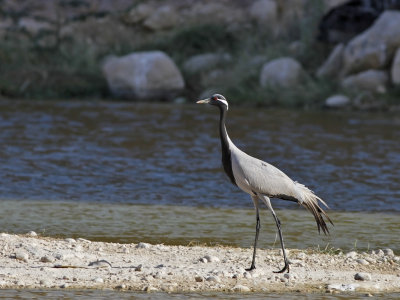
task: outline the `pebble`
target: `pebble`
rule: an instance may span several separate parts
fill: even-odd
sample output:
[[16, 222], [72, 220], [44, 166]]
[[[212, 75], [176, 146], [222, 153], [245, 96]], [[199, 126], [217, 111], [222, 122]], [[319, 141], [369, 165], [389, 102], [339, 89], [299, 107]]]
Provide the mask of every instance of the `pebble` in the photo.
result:
[[307, 256], [304, 252], [300, 252], [299, 254], [298, 252], [297, 259], [304, 260]]
[[354, 275], [354, 279], [356, 280], [365, 281], [370, 281], [371, 279], [371, 275], [368, 273], [357, 273]]
[[28, 236], [35, 237], [39, 235], [34, 231], [29, 231], [27, 234]]
[[142, 264], [141, 264], [137, 266], [136, 266], [134, 270], [140, 272], [142, 269]]
[[359, 286], [359, 284], [330, 284], [327, 286], [328, 290], [348, 291], [355, 291]]
[[29, 257], [28, 253], [27, 253], [23, 251], [19, 251], [15, 253], [15, 258], [19, 260], [21, 260], [27, 262]]
[[219, 277], [217, 276], [210, 276], [205, 280], [212, 282], [219, 282], [221, 281]]
[[242, 285], [238, 285], [234, 286], [232, 290], [236, 292], [250, 292], [250, 288], [246, 286]]
[[40, 261], [43, 262], [54, 262], [55, 260], [56, 259], [52, 256], [44, 256], [40, 258]]
[[158, 291], [158, 289], [152, 286], [146, 286], [143, 290], [147, 292], [153, 292]]
[[350, 258], [355, 259], [357, 256], [357, 252], [353, 251], [346, 253], [345, 257], [346, 256], [348, 258]]
[[112, 267], [112, 266], [108, 261], [104, 260], [96, 260], [98, 261], [91, 262], [87, 265], [89, 266], [96, 267], [94, 268], [99, 268]]
[[60, 288], [66, 288], [70, 286], [66, 283], [65, 283], [61, 285], [60, 284]]
[[137, 247], [135, 248], [142, 249], [148, 249], [152, 246], [150, 244], [142, 242], [141, 242], [135, 246]]
[[214, 256], [213, 256], [208, 255], [204, 256], [204, 259], [208, 260], [206, 261], [209, 262], [220, 262], [220, 259], [218, 257]]
[[72, 243], [76, 243], [76, 240], [72, 238], [67, 238], [63, 240], [65, 241], [72, 244]]
[[92, 280], [95, 282], [98, 283], [104, 283], [104, 280], [102, 278], [98, 277]]
[[77, 241], [82, 242], [91, 243], [91, 241], [83, 238], [78, 238]]
[[204, 278], [203, 277], [198, 275], [199, 276], [195, 276], [195, 281], [198, 282], [203, 282], [204, 280]]
[[369, 262], [365, 259], [357, 259], [356, 262], [362, 265], [369, 265]]
[[393, 257], [394, 255], [394, 253], [392, 249], [388, 248], [384, 249], [383, 248], [383, 252], [385, 256], [388, 256]]
[[378, 255], [376, 256], [383, 257], [385, 255], [383, 251], [380, 249], [378, 250], [374, 250], [373, 249], [372, 254]]

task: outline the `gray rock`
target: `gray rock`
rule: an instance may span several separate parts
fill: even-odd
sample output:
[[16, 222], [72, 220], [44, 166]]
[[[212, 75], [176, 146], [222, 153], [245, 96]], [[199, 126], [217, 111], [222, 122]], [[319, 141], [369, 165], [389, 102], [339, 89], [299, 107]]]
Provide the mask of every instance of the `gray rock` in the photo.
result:
[[396, 50], [400, 45], [400, 11], [390, 11], [388, 10], [381, 14], [380, 16], [371, 27], [351, 40], [347, 45], [344, 51], [343, 56], [344, 69], [343, 70], [344, 74], [346, 74], [363, 71], [369, 69], [378, 69], [384, 67], [393, 57]]
[[191, 57], [183, 63], [183, 69], [187, 72], [192, 73], [196, 73], [204, 71], [209, 70], [221, 64], [224, 64], [233, 61], [231, 55], [227, 53], [207, 53], [203, 54], [197, 55]]
[[269, 86], [290, 87], [299, 84], [302, 77], [303, 71], [301, 64], [294, 59], [289, 57], [284, 57], [282, 58], [276, 59], [265, 64], [262, 68], [260, 76], [260, 84], [262, 87]]
[[249, 9], [249, 14], [251, 18], [255, 20], [258, 24], [262, 25], [266, 25], [270, 28], [275, 28], [277, 24], [276, 24], [278, 17], [278, 7], [276, 2], [272, 0], [259, 0], [254, 2], [253, 3]]
[[144, 22], [144, 26], [150, 29], [155, 31], [158, 30], [162, 30], [171, 28], [177, 25], [179, 20], [179, 16], [178, 13], [172, 6], [168, 5], [163, 5], [154, 11]]
[[389, 81], [389, 78], [387, 72], [378, 70], [369, 70], [357, 74], [346, 77], [341, 82], [342, 87], [352, 89], [362, 90], [382, 93], [386, 92], [386, 87]]
[[385, 248], [384, 250], [383, 248], [383, 252], [385, 256], [393, 257], [394, 255], [394, 254], [393, 250], [389, 248]]
[[34, 231], [29, 231], [27, 235], [32, 236], [30, 237], [34, 237], [38, 236], [36, 232]]
[[42, 262], [49, 262], [51, 263], [55, 261], [55, 258], [53, 256], [49, 256], [47, 255], [40, 258], [41, 263]]
[[345, 254], [347, 255], [344, 255], [348, 258], [350, 258], [355, 259], [357, 256], [357, 252], [355, 251], [351, 251]]
[[170, 57], [163, 52], [159, 51], [150, 51], [148, 52], [137, 52], [121, 57], [112, 56], [107, 58], [102, 65], [102, 70], [107, 80], [109, 88], [112, 94], [117, 97], [136, 99], [148, 99], [160, 97], [165, 98], [171, 98], [172, 95], [184, 88], [184, 80], [179, 70]]
[[232, 290], [236, 292], [250, 292], [250, 288], [246, 286], [242, 285], [235, 285]]
[[350, 98], [344, 95], [334, 95], [332, 96], [331, 96], [325, 100], [325, 106], [331, 108], [340, 108], [348, 106], [350, 103]]
[[207, 261], [208, 262], [220, 262], [220, 259], [218, 257], [209, 255], [207, 255], [204, 257]]
[[357, 284], [329, 284], [327, 287], [328, 290], [347, 291], [354, 291], [361, 285]]
[[142, 242], [138, 243], [138, 245], [137, 243], [136, 248], [141, 249], [147, 249], [151, 248], [151, 244], [146, 243]]
[[198, 282], [203, 282], [204, 280], [205, 279], [201, 276], [197, 275], [196, 277], [195, 275], [195, 281]]
[[363, 259], [357, 259], [356, 262], [362, 265], [369, 265], [369, 262], [367, 260]]
[[391, 77], [392, 83], [396, 85], [400, 85], [400, 47], [399, 47], [396, 52], [395, 54], [391, 68]]
[[221, 279], [217, 276], [210, 276], [208, 277], [207, 277], [206, 281], [215, 282], [221, 282]]
[[328, 77], [330, 78], [338, 76], [342, 70], [344, 45], [342, 44], [338, 44], [332, 51], [328, 58], [327, 59], [323, 64], [317, 71], [316, 75], [320, 78], [324, 77]]
[[354, 276], [355, 281], [356, 280], [363, 281], [371, 281], [371, 275], [368, 273], [356, 273]]

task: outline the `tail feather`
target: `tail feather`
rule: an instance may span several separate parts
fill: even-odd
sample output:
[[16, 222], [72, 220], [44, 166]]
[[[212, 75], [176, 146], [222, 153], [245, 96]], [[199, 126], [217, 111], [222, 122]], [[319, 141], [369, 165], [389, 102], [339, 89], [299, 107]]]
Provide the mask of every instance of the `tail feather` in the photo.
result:
[[333, 223], [325, 211], [320, 207], [318, 202], [321, 202], [325, 207], [329, 208], [327, 204], [321, 198], [314, 194], [314, 192], [298, 182], [294, 182], [299, 189], [301, 193], [303, 201], [299, 203], [312, 213], [314, 217], [318, 227], [318, 231], [320, 234], [321, 228], [325, 235], [329, 234], [329, 230], [325, 221], [325, 219], [333, 225]]

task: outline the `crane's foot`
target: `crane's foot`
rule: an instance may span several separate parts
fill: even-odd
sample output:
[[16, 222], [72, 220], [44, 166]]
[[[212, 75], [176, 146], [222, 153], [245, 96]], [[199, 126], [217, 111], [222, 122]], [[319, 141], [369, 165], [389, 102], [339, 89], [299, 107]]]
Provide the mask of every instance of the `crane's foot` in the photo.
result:
[[290, 270], [289, 265], [289, 263], [287, 262], [285, 262], [285, 264], [284, 268], [279, 271], [273, 271], [273, 273], [284, 273], [286, 270], [288, 274]]
[[247, 271], [251, 271], [257, 268], [255, 266], [253, 263], [250, 268], [244, 269]]

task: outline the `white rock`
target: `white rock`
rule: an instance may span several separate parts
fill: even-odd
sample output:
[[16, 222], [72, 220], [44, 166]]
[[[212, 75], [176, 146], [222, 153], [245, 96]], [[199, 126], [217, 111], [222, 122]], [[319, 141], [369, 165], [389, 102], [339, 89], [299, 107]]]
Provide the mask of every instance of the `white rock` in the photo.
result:
[[369, 70], [367, 71], [361, 72], [357, 74], [346, 77], [341, 82], [342, 87], [352, 89], [364, 90], [374, 92], [379, 92], [381, 93], [386, 91], [386, 87], [389, 81], [389, 78], [387, 72], [379, 70]]
[[246, 286], [242, 285], [235, 285], [232, 290], [236, 292], [250, 292], [250, 288]]
[[151, 244], [146, 243], [142, 242], [141, 242], [135, 246], [137, 247], [135, 248], [142, 249], [147, 249], [151, 248]]
[[209, 255], [204, 256], [204, 258], [209, 262], [220, 262], [220, 259], [218, 257]]
[[328, 290], [348, 291], [354, 291], [361, 285], [357, 284], [330, 284], [327, 286]]
[[71, 244], [76, 243], [76, 240], [72, 238], [67, 238], [63, 241], [65, 241]]
[[348, 258], [350, 258], [355, 259], [357, 256], [357, 252], [355, 251], [351, 251], [345, 254], [347, 255], [344, 255]]
[[339, 75], [342, 70], [344, 45], [342, 44], [338, 44], [332, 51], [327, 59], [323, 64], [317, 71], [316, 75], [320, 78], [325, 77], [335, 77]]
[[149, 51], [147, 52], [137, 52], [121, 57], [112, 56], [107, 58], [102, 65], [102, 71], [108, 83], [109, 88], [112, 94], [117, 97], [136, 99], [147, 99], [162, 98], [166, 99], [175, 93], [183, 89], [185, 84], [181, 73], [170, 57], [162, 51]]
[[394, 253], [392, 249], [388, 248], [384, 249], [383, 248], [383, 252], [385, 256], [393, 257], [394, 255]]
[[400, 45], [400, 11], [388, 10], [381, 14], [379, 18], [375, 21], [373, 25], [350, 41], [345, 48], [343, 55], [344, 69], [344, 74], [347, 74], [361, 71], [369, 69], [378, 69], [384, 67], [392, 58], [396, 50]]
[[212, 282], [221, 282], [220, 278], [217, 276], [210, 276], [205, 280]]
[[391, 68], [391, 79], [393, 84], [398, 85], [400, 84], [400, 47], [399, 47], [396, 52], [395, 54]]
[[36, 235], [38, 234], [34, 231], [29, 231], [27, 235], [34, 237], [38, 236]]
[[356, 280], [363, 281], [371, 281], [371, 275], [368, 273], [356, 273], [354, 276], [355, 281]]
[[331, 108], [339, 108], [344, 107], [350, 104], [350, 98], [344, 95], [334, 95], [332, 96], [331, 96], [325, 100], [325, 106]]
[[297, 254], [297, 259], [303, 260], [306, 259], [307, 255], [303, 252], [301, 252]]
[[104, 283], [104, 282], [103, 278], [97, 277], [98, 278], [95, 278], [92, 280], [96, 283]]
[[301, 64], [294, 59], [289, 57], [284, 57], [282, 58], [276, 59], [265, 64], [262, 68], [260, 75], [260, 85], [263, 87], [269, 86], [290, 87], [299, 84], [302, 77], [303, 71]]
[[19, 260], [21, 260], [27, 262], [29, 258], [29, 257], [28, 253], [27, 253], [23, 251], [17, 251], [15, 254], [15, 258]]

